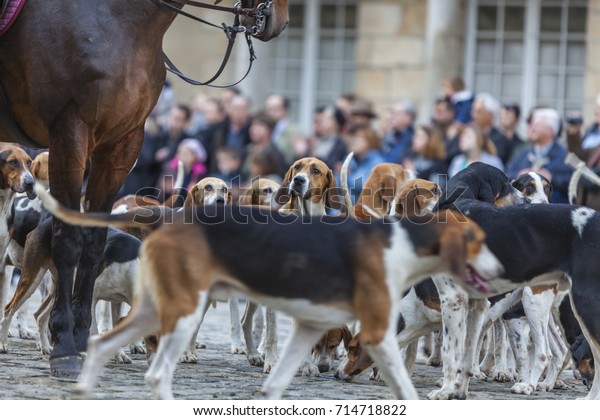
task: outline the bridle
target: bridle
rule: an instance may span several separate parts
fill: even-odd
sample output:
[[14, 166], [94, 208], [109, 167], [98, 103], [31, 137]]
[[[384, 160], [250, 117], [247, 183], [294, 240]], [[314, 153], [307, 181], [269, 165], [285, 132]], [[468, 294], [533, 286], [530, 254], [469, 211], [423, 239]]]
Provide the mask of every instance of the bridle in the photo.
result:
[[[274, 0], [266, 0], [253, 7], [244, 7], [244, 0], [239, 1], [232, 7], [219, 6], [220, 0], [215, 1], [215, 4], [204, 3], [192, 0], [151, 0], [159, 5], [168, 9], [178, 14], [213, 27], [223, 30], [228, 39], [228, 43], [226, 51], [220, 67], [212, 78], [204, 82], [198, 81], [184, 75], [163, 52], [163, 57], [167, 70], [181, 78], [188, 83], [199, 86], [207, 86], [221, 88], [226, 88], [234, 86], [238, 84], [244, 80], [250, 72], [253, 62], [256, 58], [252, 42], [252, 37], [257, 36], [263, 33], [265, 29], [267, 20], [271, 13], [271, 6]], [[249, 63], [247, 71], [239, 81], [228, 85], [211, 85], [222, 73], [231, 55], [237, 34], [244, 34], [247, 43], [249, 54]], [[234, 14], [234, 21], [232, 25], [227, 25], [223, 23], [219, 26], [183, 11], [172, 3], [226, 12]], [[240, 16], [245, 16], [254, 18], [254, 25], [250, 26], [241, 25], [240, 20]]]

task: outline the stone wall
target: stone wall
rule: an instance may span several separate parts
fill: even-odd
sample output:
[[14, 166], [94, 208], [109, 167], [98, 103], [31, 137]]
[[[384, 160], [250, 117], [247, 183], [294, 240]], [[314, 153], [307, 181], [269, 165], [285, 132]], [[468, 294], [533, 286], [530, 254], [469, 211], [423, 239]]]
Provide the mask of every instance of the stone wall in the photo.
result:
[[586, 61], [584, 103], [583, 105], [585, 117], [584, 116], [586, 127], [593, 119], [593, 108], [596, 101], [596, 97], [600, 94], [600, 0], [589, 0], [588, 7], [586, 54]]

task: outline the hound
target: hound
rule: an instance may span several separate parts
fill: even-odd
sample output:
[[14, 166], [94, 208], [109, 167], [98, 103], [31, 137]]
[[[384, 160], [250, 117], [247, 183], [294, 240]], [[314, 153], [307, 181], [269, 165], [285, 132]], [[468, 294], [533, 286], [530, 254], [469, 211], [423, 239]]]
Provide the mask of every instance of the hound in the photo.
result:
[[[258, 305], [250, 300], [247, 300], [244, 314], [242, 320], [242, 328], [246, 345], [247, 360], [252, 365], [259, 366], [263, 366], [263, 373], [270, 373], [277, 361], [278, 357], [277, 315], [275, 311], [268, 307], [265, 307], [264, 321], [265, 325], [263, 339], [260, 346], [264, 348], [264, 358], [256, 347], [254, 341], [253, 321]], [[239, 197], [239, 204], [249, 206], [258, 206], [267, 209], [275, 209], [279, 207], [275, 202], [274, 198], [276, 193], [281, 186], [276, 182], [267, 178], [260, 177], [253, 180], [250, 187]]]
[[[43, 208], [40, 200], [28, 193], [16, 193], [5, 223], [8, 227], [8, 244], [0, 260], [0, 272], [4, 273], [7, 284], [13, 278], [13, 269], [20, 269], [22, 265], [23, 247], [27, 236], [43, 219], [49, 215]], [[47, 188], [49, 180], [48, 175], [48, 152], [42, 152], [31, 162], [30, 171], [35, 180]], [[25, 339], [35, 339], [35, 333], [29, 329], [28, 322], [29, 308], [26, 304], [18, 312], [16, 316], [19, 337]]]
[[[337, 194], [337, 185], [332, 170], [322, 161], [313, 157], [306, 157], [298, 160], [291, 165], [286, 174], [281, 186], [275, 195], [275, 202], [282, 207], [278, 210], [281, 215], [312, 216], [322, 216], [327, 214], [327, 209], [342, 210], [342, 200]], [[308, 351], [301, 368], [302, 376], [319, 376], [319, 370]]]
[[331, 169], [322, 161], [313, 157], [306, 157], [298, 160], [291, 165], [285, 176], [281, 187], [275, 195], [275, 202], [283, 207], [279, 210], [281, 214], [307, 215], [312, 216], [325, 215], [327, 208], [338, 210], [342, 209], [342, 202], [336, 194], [337, 185]]
[[376, 165], [373, 169], [363, 188], [355, 205], [353, 206], [350, 197], [347, 178], [348, 168], [353, 156], [353, 152], [351, 152], [344, 161], [340, 173], [340, 179], [342, 188], [344, 192], [344, 200], [350, 216], [362, 220], [369, 220], [373, 217], [380, 218], [387, 215], [394, 215], [398, 199], [397, 195], [402, 187], [410, 180], [415, 179], [414, 171], [406, 170], [401, 164], [384, 163]]
[[50, 213], [70, 224], [102, 226], [120, 226], [141, 223], [155, 228], [142, 245], [136, 289], [138, 293], [131, 314], [113, 330], [103, 336], [90, 338], [78, 390], [85, 394], [92, 390], [108, 355], [137, 336], [161, 331], [158, 351], [146, 374], [146, 382], [158, 398], [172, 398], [172, 380], [177, 358], [184, 350], [210, 299], [236, 291], [290, 315], [296, 320], [282, 357], [262, 387], [263, 394], [270, 399], [280, 398], [296, 372], [302, 359], [324, 332], [357, 318], [361, 321], [364, 342], [371, 356], [381, 368], [383, 377], [398, 399], [416, 399], [417, 393], [401, 362], [395, 336], [398, 300], [400, 293], [426, 276], [436, 273], [453, 273], [465, 287], [484, 292], [487, 279], [501, 275], [503, 268], [484, 243], [485, 237], [481, 229], [467, 218], [455, 212], [439, 213], [446, 220], [425, 222], [422, 218], [364, 224], [354, 220], [331, 217], [307, 217], [283, 216], [275, 212], [266, 214], [258, 208], [221, 206], [192, 208], [178, 214], [173, 223], [161, 224], [161, 214], [142, 209], [134, 214], [113, 215], [100, 213], [80, 213], [64, 208], [41, 188], [39, 193]]
[[[591, 348], [595, 363], [600, 362], [600, 309], [592, 302], [600, 293], [600, 287], [595, 278], [600, 269], [600, 261], [595, 255], [600, 245], [600, 214], [586, 207], [554, 204], [540, 204], [517, 206], [495, 207], [491, 205], [504, 197], [502, 191], [513, 189], [505, 175], [500, 171], [482, 163], [474, 163], [449, 180], [447, 195], [440, 202], [439, 209], [459, 209], [467, 216], [478, 222], [487, 234], [487, 243], [507, 269], [503, 276], [488, 283], [486, 293], [471, 294], [476, 297], [495, 295], [521, 287], [543, 284], [557, 284], [558, 291], [570, 290], [570, 298], [574, 313]], [[439, 391], [429, 395], [433, 398], [466, 398], [474, 351], [461, 358], [463, 362], [450, 382], [445, 381], [445, 386]], [[600, 399], [600, 377], [596, 374], [587, 399]], [[479, 312], [474, 312], [470, 301], [467, 321], [480, 322]], [[453, 320], [444, 319], [444, 325], [452, 321], [462, 323], [464, 332], [464, 318], [453, 316]], [[456, 337], [449, 338], [444, 343], [455, 341]], [[531, 258], [532, 249], [536, 254], [536, 258]], [[468, 350], [474, 347], [465, 346]]]
[[0, 307], [4, 307], [6, 302], [11, 279], [5, 277], [5, 272], [4, 256], [8, 247], [11, 238], [9, 225], [11, 217], [13, 202], [17, 193], [26, 193], [30, 198], [34, 198], [33, 187], [35, 182], [30, 170], [32, 160], [24, 150], [17, 146], [10, 145], [0, 149], [0, 254], [2, 257], [2, 264], [0, 268]]

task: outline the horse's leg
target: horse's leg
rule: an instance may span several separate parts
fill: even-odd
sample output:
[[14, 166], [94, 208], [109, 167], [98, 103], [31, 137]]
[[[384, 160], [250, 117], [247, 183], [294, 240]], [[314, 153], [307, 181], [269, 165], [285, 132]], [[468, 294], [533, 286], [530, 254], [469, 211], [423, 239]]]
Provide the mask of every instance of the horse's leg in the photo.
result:
[[[56, 267], [57, 281], [55, 299], [51, 313], [49, 325], [52, 337], [53, 350], [50, 359], [51, 376], [74, 380], [81, 369], [81, 359], [73, 338], [74, 321], [71, 306], [74, 272], [80, 257], [82, 240], [80, 227], [66, 224], [54, 217], [53, 221], [52, 256]], [[78, 211], [80, 207], [80, 198], [87, 152], [88, 129], [79, 119], [67, 117], [68, 110], [64, 110], [65, 117], [57, 120], [51, 132], [51, 152], [49, 156], [49, 174], [51, 191], [58, 201], [67, 207]], [[77, 111], [72, 109], [73, 115], [77, 115]]]
[[[92, 152], [91, 159], [91, 168], [89, 176], [84, 205], [85, 211], [91, 211], [110, 212], [114, 199], [135, 161], [139, 153], [143, 139], [143, 126], [131, 132], [122, 142], [105, 147], [101, 146]], [[91, 321], [91, 307], [94, 285], [98, 272], [106, 240], [107, 228], [84, 228], [83, 233], [83, 246], [73, 293], [73, 314], [75, 321], [74, 338], [78, 351], [86, 351]]]

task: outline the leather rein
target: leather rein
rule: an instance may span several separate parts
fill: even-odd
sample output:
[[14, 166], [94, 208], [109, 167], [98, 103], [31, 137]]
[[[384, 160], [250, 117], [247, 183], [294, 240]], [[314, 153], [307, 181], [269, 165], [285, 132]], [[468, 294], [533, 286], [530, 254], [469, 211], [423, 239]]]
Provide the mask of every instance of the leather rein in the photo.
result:
[[[207, 86], [219, 88], [226, 88], [234, 86], [241, 82], [247, 77], [251, 70], [253, 62], [256, 58], [252, 42], [252, 36], [260, 35], [264, 30], [268, 16], [271, 14], [271, 7], [273, 0], [266, 0], [251, 8], [243, 7], [243, 2], [239, 1], [232, 7], [219, 6], [220, 0], [215, 1], [215, 4], [204, 3], [192, 0], [152, 0], [153, 2], [178, 14], [213, 27], [223, 30], [228, 40], [228, 44], [224, 57], [218, 70], [209, 80], [202, 82], [191, 78], [183, 74], [173, 63], [163, 51], [163, 57], [167, 71], [176, 75], [188, 83], [198, 86]], [[247, 71], [241, 79], [234, 83], [226, 85], [213, 85], [212, 83], [221, 75], [227, 64], [231, 55], [237, 34], [242, 33], [246, 39], [249, 53], [249, 63]], [[226, 12], [234, 14], [234, 21], [232, 25], [227, 25], [223, 23], [219, 26], [183, 11], [172, 3]], [[240, 22], [240, 15], [254, 18], [255, 24], [251, 26], [243, 26]]]

